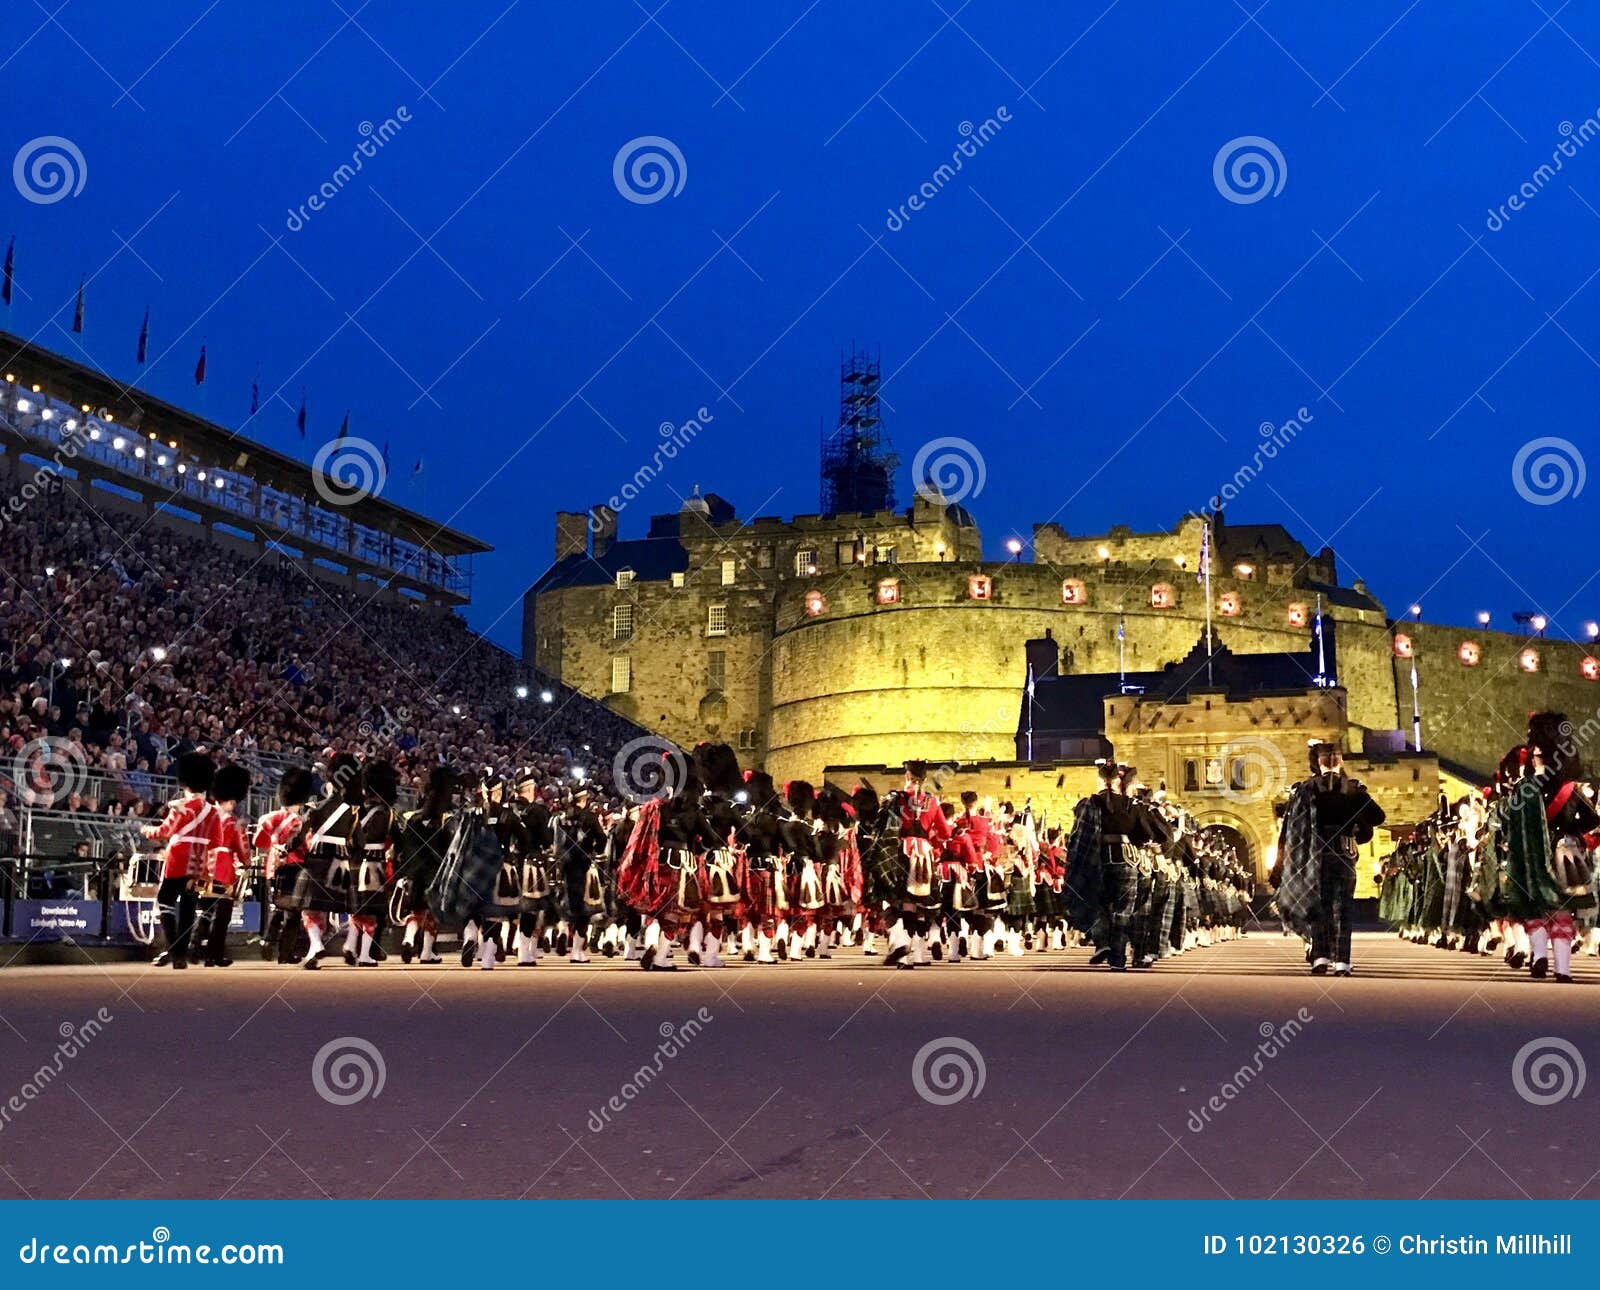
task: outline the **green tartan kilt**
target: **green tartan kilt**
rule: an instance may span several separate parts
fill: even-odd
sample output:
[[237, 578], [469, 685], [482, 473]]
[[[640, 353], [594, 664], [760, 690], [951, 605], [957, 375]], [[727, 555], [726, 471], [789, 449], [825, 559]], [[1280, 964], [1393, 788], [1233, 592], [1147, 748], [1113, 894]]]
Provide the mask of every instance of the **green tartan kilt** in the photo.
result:
[[1022, 872], [1013, 872], [1008, 879], [1005, 910], [1008, 917], [1031, 917], [1035, 911], [1034, 886], [1031, 880]]

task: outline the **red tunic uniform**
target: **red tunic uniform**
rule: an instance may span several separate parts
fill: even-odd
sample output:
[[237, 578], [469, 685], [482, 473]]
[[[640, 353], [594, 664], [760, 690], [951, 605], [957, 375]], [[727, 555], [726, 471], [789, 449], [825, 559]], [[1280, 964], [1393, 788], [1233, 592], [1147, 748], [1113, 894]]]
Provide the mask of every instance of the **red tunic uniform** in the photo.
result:
[[213, 843], [213, 832], [217, 813], [215, 807], [199, 794], [189, 794], [168, 804], [163, 821], [147, 834], [151, 839], [167, 842], [164, 857], [163, 878], [199, 878], [204, 874], [207, 856]]

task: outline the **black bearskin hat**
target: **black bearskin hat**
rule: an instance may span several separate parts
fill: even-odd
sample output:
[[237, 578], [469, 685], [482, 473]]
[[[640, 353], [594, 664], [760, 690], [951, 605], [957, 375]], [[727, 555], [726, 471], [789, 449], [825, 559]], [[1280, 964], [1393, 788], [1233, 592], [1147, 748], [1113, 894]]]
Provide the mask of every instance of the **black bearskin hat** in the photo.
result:
[[816, 797], [815, 811], [818, 817], [831, 827], [844, 828], [848, 822], [844, 802], [838, 790], [830, 786], [823, 789]]
[[281, 807], [302, 805], [309, 801], [314, 791], [314, 783], [310, 772], [301, 767], [290, 767], [283, 774], [279, 782], [276, 794], [276, 800]]
[[385, 760], [376, 760], [368, 763], [365, 768], [365, 784], [367, 791], [387, 805], [394, 805], [398, 795], [398, 775], [393, 765]]
[[236, 765], [227, 765], [217, 770], [213, 778], [211, 788], [211, 797], [217, 802], [238, 802], [247, 798], [251, 785], [251, 776], [244, 767]]
[[927, 762], [923, 760], [910, 760], [905, 763], [905, 776], [914, 782], [922, 782], [927, 778], [928, 770]]
[[809, 817], [815, 808], [816, 802], [816, 790], [809, 782], [802, 780], [793, 780], [785, 784], [785, 797], [790, 807], [798, 817]]
[[216, 770], [215, 764], [208, 755], [198, 752], [188, 752], [178, 758], [176, 769], [176, 777], [182, 787], [193, 792], [204, 793], [210, 789]]
[[751, 807], [756, 810], [770, 810], [774, 805], [777, 795], [776, 787], [770, 775], [763, 770], [753, 769], [745, 776], [745, 789]]
[[705, 790], [730, 796], [742, 787], [741, 776], [737, 755], [731, 747], [725, 743], [702, 742], [693, 748], [692, 759], [696, 775]]
[[978, 794], [972, 790], [965, 790], [960, 794], [960, 799], [963, 807], [970, 812], [976, 804], [978, 800]]
[[880, 799], [874, 787], [869, 781], [862, 779], [850, 797], [855, 808], [858, 820], [868, 822], [876, 819], [880, 809]]
[[1527, 746], [1538, 752], [1546, 767], [1564, 781], [1582, 778], [1581, 760], [1571, 724], [1565, 714], [1545, 711], [1529, 714]]
[[359, 805], [363, 791], [363, 778], [360, 762], [350, 753], [338, 753], [329, 761], [327, 773], [331, 796], [354, 805]]

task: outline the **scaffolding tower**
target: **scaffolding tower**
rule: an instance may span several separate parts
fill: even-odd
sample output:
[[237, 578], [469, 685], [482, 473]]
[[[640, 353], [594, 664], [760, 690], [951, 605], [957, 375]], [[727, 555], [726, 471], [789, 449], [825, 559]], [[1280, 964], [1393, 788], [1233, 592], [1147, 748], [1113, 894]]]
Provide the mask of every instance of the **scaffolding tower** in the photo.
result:
[[899, 463], [883, 427], [880, 395], [882, 359], [853, 348], [841, 361], [839, 420], [834, 430], [822, 433], [820, 474], [822, 514], [831, 515], [874, 512], [895, 509], [894, 475]]

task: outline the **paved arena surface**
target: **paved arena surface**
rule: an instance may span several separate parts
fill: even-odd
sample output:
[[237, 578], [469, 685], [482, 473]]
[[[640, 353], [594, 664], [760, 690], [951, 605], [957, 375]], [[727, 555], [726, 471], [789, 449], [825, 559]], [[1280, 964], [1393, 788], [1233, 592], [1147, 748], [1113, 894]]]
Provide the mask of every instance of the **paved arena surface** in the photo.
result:
[[[318, 974], [254, 964], [181, 973], [132, 965], [12, 968], [0, 973], [0, 1196], [173, 1197], [1563, 1197], [1600, 1195], [1600, 1156], [1587, 1063], [1600, 1058], [1600, 964], [1583, 958], [1575, 985], [1528, 981], [1499, 963], [1362, 935], [1352, 980], [1310, 978], [1295, 941], [1260, 933], [1125, 976], [1088, 968], [1086, 951], [897, 972], [848, 950], [831, 962], [655, 974], [603, 959], [586, 969], [547, 959], [538, 969], [350, 968], [331, 962]], [[78, 1052], [60, 1055], [66, 1026], [78, 1028]]]

